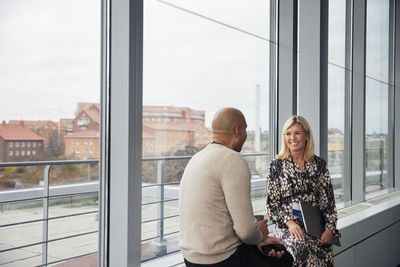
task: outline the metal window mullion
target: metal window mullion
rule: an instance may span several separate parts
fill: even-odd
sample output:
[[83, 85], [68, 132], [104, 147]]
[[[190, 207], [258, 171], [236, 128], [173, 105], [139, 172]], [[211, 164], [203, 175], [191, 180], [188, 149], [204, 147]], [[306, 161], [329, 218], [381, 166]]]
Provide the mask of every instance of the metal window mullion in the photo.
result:
[[[314, 133], [314, 147], [315, 153], [325, 158], [327, 157], [327, 59], [328, 53], [327, 49], [328, 29], [328, 1], [310, 0], [305, 1], [299, 1], [299, 53], [298, 86], [298, 102], [297, 113], [305, 117], [311, 125]], [[324, 149], [320, 150], [323, 145]]]
[[346, 20], [345, 24], [346, 29], [345, 50], [345, 100], [344, 127], [344, 144], [343, 167], [343, 182], [344, 202], [348, 202], [351, 200], [352, 182], [352, 165], [351, 161], [352, 157], [352, 148], [351, 144], [352, 130], [352, 41], [353, 31], [352, 33], [353, 25], [353, 0], [346, 0]]
[[108, 255], [107, 266], [140, 266], [141, 258], [141, 199], [142, 191], [141, 187], [142, 141], [142, 97], [143, 49], [143, 0], [136, 1], [120, 0], [111, 0], [110, 5], [110, 93], [109, 98], [110, 102], [109, 135], [109, 157], [107, 163], [109, 167], [108, 187], [109, 191], [108, 204]]
[[278, 48], [277, 39], [277, 12], [278, 0], [270, 0], [270, 41], [269, 51], [270, 55], [269, 68], [269, 108], [269, 136], [268, 157], [268, 161], [272, 161], [277, 153], [278, 149], [278, 141], [279, 131], [277, 123], [277, 63], [277, 46]]
[[394, 101], [394, 158], [393, 164], [394, 168], [393, 172], [394, 174], [394, 185], [396, 189], [400, 189], [400, 5], [399, 1], [395, 1], [394, 5], [395, 15], [395, 25], [394, 30], [395, 34], [394, 41]]
[[365, 199], [365, 115], [365, 101], [366, 93], [365, 89], [366, 81], [365, 69], [366, 59], [366, 19], [367, 9], [365, 0], [354, 0], [353, 7], [353, 23], [352, 62], [352, 137], [351, 141], [352, 149], [351, 154], [352, 152], [352, 198], [353, 204], [364, 201]]
[[[394, 50], [395, 46], [394, 42], [395, 38], [395, 0], [389, 0], [389, 55], [388, 64], [389, 62], [388, 71], [388, 108], [388, 129], [387, 152], [387, 170], [388, 188], [392, 188], [394, 184], [394, 138], [394, 121], [395, 113], [394, 106], [395, 102], [394, 95]], [[381, 170], [382, 174], [385, 167], [383, 165]]]
[[277, 69], [277, 106], [278, 146], [281, 142], [281, 135], [279, 134], [286, 120], [291, 116], [297, 113], [297, 27], [298, 4], [297, 0], [278, 1], [278, 30]]

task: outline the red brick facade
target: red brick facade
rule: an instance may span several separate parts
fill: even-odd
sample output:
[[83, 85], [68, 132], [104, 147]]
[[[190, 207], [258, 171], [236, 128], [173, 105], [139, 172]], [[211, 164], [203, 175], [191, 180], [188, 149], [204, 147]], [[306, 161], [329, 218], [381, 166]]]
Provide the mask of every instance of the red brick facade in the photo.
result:
[[6, 124], [4, 121], [0, 126], [0, 162], [4, 162], [25, 161], [30, 160], [36, 156], [39, 156], [43, 154], [44, 139], [36, 134], [30, 129], [20, 124]]

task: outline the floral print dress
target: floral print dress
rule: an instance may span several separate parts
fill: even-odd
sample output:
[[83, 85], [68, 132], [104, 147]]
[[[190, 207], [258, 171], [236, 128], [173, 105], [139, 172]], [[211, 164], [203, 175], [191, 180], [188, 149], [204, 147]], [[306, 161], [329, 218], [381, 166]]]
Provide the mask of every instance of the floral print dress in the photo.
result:
[[[337, 213], [333, 191], [329, 172], [324, 159], [314, 155], [314, 160], [311, 162], [305, 162], [303, 172], [290, 156], [286, 160], [275, 159], [270, 164], [267, 179], [267, 212], [271, 221], [275, 224], [275, 236], [282, 240], [287, 250], [293, 257], [293, 266], [333, 266], [333, 247], [331, 244], [327, 245], [322, 245], [318, 242], [318, 238], [308, 235], [305, 231], [302, 219], [292, 215], [292, 203], [302, 200], [314, 206], [319, 206], [322, 211], [325, 221], [325, 229], [331, 229], [334, 235], [339, 236], [336, 229]], [[291, 236], [285, 222], [292, 220], [302, 227], [305, 239], [304, 241], [300, 241]]]

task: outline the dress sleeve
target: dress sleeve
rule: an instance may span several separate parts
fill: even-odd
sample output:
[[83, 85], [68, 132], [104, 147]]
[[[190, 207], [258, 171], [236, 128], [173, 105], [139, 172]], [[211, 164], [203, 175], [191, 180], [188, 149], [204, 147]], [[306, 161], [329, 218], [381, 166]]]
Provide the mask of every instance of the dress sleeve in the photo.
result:
[[337, 216], [337, 212], [334, 195], [333, 188], [329, 171], [325, 162], [322, 167], [321, 175], [319, 181], [320, 205], [321, 210], [323, 211], [323, 215], [325, 220], [325, 229], [328, 229], [334, 231], [336, 230]]
[[270, 163], [269, 169], [267, 175], [267, 212], [270, 218], [274, 223], [278, 225], [279, 228], [285, 228], [287, 227], [285, 223], [290, 220], [294, 220], [294, 216], [291, 213], [291, 205], [286, 201], [282, 201], [283, 199], [281, 192], [281, 187], [279, 179], [279, 175], [280, 169], [277, 165], [277, 160]]

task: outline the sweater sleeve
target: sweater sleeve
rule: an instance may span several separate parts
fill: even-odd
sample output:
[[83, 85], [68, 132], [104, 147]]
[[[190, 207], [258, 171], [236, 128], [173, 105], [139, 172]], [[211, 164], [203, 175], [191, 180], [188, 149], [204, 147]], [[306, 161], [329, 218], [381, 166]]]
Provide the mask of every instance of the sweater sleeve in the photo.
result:
[[320, 207], [322, 211], [325, 222], [325, 229], [328, 229], [334, 231], [336, 230], [337, 214], [337, 210], [336, 208], [334, 194], [330, 174], [325, 162], [324, 161], [319, 182], [320, 203]]
[[291, 212], [291, 206], [288, 202], [282, 201], [281, 185], [279, 179], [279, 169], [277, 160], [270, 163], [267, 175], [267, 212], [271, 220], [281, 228], [286, 228], [286, 222], [295, 219]]
[[227, 207], [232, 218], [234, 231], [243, 243], [250, 244], [258, 244], [262, 239], [262, 234], [259, 228], [259, 225], [254, 215], [250, 195], [250, 183], [251, 177], [249, 168], [247, 162], [238, 154], [231, 156], [221, 178], [221, 184], [226, 201]]

